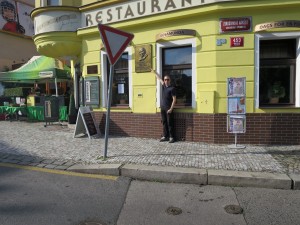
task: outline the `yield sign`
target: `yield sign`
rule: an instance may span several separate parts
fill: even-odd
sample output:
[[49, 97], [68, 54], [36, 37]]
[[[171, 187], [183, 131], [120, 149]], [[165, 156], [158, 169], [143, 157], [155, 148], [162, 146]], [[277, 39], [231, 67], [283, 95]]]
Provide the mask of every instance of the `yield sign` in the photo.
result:
[[102, 41], [106, 49], [111, 66], [112, 65], [114, 65], [117, 61], [133, 38], [134, 36], [133, 34], [129, 33], [107, 26], [100, 24], [98, 24], [98, 28], [100, 32], [102, 39]]

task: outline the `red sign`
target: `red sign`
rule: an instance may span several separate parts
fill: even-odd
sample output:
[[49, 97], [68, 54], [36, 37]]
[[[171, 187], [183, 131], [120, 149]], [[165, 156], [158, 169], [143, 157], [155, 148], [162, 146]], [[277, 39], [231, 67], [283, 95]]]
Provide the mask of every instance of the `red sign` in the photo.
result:
[[100, 24], [98, 24], [98, 28], [101, 35], [102, 41], [105, 47], [111, 65], [114, 65], [122, 54], [128, 45], [134, 37], [134, 35], [130, 33], [127, 33], [123, 31], [107, 26]]
[[230, 37], [230, 47], [243, 47], [244, 45], [244, 37]]
[[220, 19], [220, 33], [231, 32], [250, 31], [251, 31], [251, 25], [252, 25], [251, 21], [251, 17], [244, 17], [242, 18], [226, 18]]

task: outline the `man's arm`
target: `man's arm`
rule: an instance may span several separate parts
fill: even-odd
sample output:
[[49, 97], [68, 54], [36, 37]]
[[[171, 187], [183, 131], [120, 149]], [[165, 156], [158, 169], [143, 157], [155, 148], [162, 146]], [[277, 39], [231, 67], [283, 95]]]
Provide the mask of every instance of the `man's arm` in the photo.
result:
[[164, 83], [161, 77], [156, 71], [152, 69], [151, 72], [152, 72], [156, 75], [157, 81], [158, 79], [163, 86]]
[[176, 96], [174, 96], [176, 95], [172, 96], [172, 104], [170, 108], [167, 112], [168, 113], [172, 113], [173, 110], [175, 106], [176, 102]]

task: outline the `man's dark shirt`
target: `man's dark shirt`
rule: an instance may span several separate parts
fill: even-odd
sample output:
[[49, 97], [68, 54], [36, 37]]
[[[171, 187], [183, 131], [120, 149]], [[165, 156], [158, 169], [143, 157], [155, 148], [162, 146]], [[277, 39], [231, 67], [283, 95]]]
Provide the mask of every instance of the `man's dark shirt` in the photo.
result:
[[165, 85], [162, 85], [162, 96], [161, 109], [165, 110], [169, 110], [171, 107], [173, 100], [173, 96], [176, 96], [176, 89], [174, 87], [170, 86], [166, 87]]

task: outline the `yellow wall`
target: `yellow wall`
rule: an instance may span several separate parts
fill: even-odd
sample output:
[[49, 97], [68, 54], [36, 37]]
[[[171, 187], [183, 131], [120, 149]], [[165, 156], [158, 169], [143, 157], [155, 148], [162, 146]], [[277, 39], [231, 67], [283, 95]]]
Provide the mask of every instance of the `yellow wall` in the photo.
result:
[[[246, 77], [246, 95], [247, 113], [258, 112], [273, 112], [275, 109], [264, 110], [255, 108], [254, 103], [254, 61], [255, 57], [254, 53], [254, 32], [234, 32], [222, 34], [219, 33], [219, 18], [252, 17], [252, 30], [256, 24], [280, 20], [295, 20], [299, 19], [299, 15], [300, 5], [299, 1], [293, 0], [284, 1], [280, 0], [265, 0], [261, 1], [257, 0], [245, 0], [241, 1], [222, 3], [214, 5], [204, 6], [162, 14], [155, 15], [148, 17], [116, 23], [110, 26], [129, 32], [134, 33], [135, 37], [132, 43], [133, 58], [132, 63], [133, 72], [132, 77], [132, 91], [133, 96], [132, 109], [127, 110], [139, 113], [154, 113], [160, 110], [156, 106], [156, 80], [154, 75], [150, 73], [136, 73], [134, 70], [134, 46], [142, 44], [152, 44], [152, 60], [153, 68], [157, 68], [156, 61], [156, 42], [155, 38], [156, 34], [169, 30], [180, 29], [191, 29], [196, 30], [196, 37], [184, 37], [187, 38], [195, 38], [197, 43], [196, 64], [196, 100], [196, 109], [184, 109], [179, 111], [189, 112], [192, 111], [199, 113], [227, 113], [227, 78], [232, 77]], [[98, 65], [98, 75], [101, 79], [100, 68], [100, 49], [102, 45], [99, 33], [97, 27], [90, 27], [78, 31], [77, 34], [82, 40], [82, 46], [81, 63], [84, 77], [86, 74], [86, 67], [89, 65]], [[244, 37], [244, 47], [230, 48], [230, 37]], [[277, 31], [300, 31], [300, 28], [281, 28]], [[227, 43], [218, 47], [216, 43], [217, 39], [226, 39]], [[99, 1], [82, 0], [83, 5], [95, 2], [100, 5]], [[297, 109], [284, 109], [275, 111], [292, 112], [299, 111]], [[183, 39], [182, 35], [175, 37], [169, 38], [165, 41]], [[102, 107], [98, 110], [105, 110]]]

